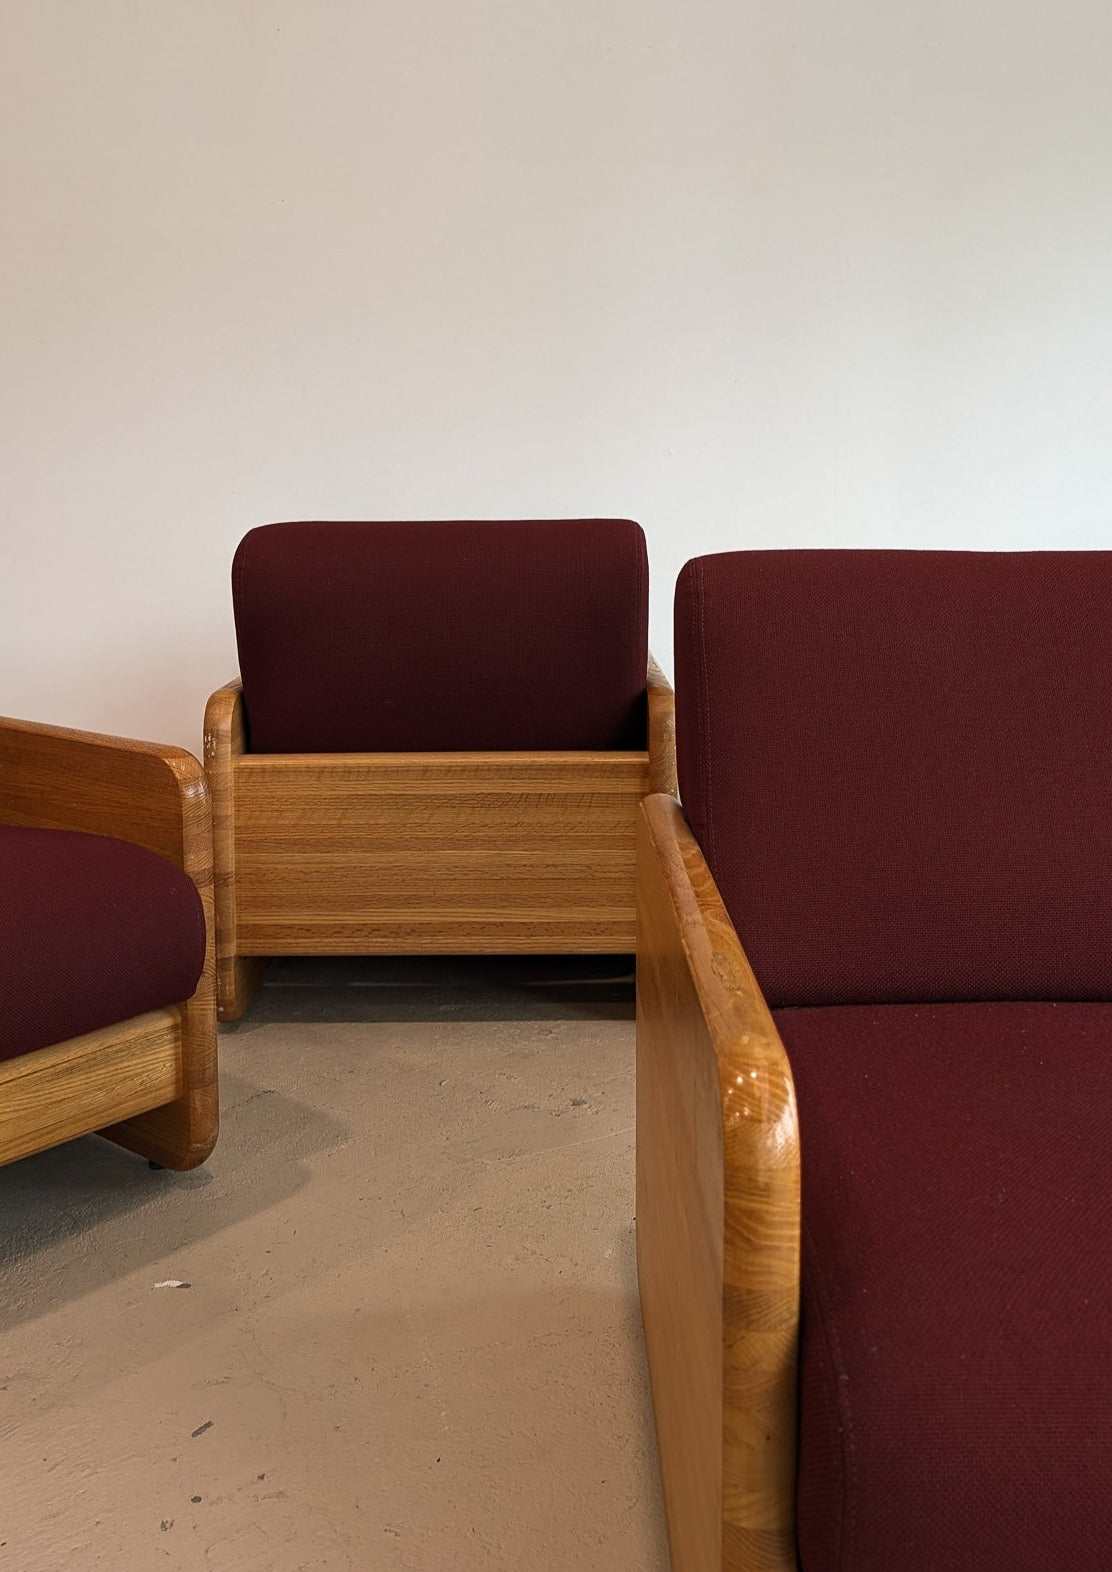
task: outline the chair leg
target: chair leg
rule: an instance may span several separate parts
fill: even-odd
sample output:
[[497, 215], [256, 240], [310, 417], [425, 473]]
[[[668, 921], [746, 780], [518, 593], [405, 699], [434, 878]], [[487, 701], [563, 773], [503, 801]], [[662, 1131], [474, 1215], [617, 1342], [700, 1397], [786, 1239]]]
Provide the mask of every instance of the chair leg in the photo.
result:
[[262, 981], [269, 962], [268, 957], [230, 955], [218, 957], [217, 974], [217, 1018], [224, 1023], [238, 1021], [249, 1006]]

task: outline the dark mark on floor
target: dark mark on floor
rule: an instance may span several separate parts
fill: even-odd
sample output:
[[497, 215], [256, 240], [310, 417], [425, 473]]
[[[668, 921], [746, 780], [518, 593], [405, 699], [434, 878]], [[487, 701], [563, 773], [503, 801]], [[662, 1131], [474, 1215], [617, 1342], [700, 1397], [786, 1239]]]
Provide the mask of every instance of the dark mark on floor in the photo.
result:
[[192, 1438], [197, 1438], [213, 1426], [214, 1421], [208, 1420], [201, 1425], [191, 1433]]
[[198, 1504], [202, 1502], [203, 1497], [199, 1495], [195, 1495], [190, 1498], [193, 1504]]

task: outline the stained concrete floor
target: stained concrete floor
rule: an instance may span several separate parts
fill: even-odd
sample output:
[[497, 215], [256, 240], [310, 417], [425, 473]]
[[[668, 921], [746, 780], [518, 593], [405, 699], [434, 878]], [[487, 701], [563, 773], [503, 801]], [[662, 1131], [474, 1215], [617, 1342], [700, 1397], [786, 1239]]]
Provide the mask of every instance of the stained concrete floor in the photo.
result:
[[224, 1130], [207, 1167], [184, 1176], [161, 1173], [93, 1136], [0, 1170], [0, 1567], [11, 1572], [479, 1572], [666, 1572], [668, 1563], [637, 1300], [634, 1254], [632, 981], [628, 962], [599, 960], [277, 962], [248, 1017], [221, 1035]]

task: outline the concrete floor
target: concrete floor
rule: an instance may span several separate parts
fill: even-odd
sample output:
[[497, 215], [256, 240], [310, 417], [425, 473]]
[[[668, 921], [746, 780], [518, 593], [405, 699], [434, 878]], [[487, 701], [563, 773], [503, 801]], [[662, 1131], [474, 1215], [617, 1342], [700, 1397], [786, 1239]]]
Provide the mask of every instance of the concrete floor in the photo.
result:
[[279, 962], [245, 1021], [222, 1033], [223, 1133], [209, 1165], [187, 1176], [158, 1172], [94, 1136], [0, 1170], [0, 1566], [13, 1572], [210, 1572], [525, 1572], [666, 1572], [668, 1563], [637, 1300], [634, 1254], [632, 985], [627, 962], [601, 960]]

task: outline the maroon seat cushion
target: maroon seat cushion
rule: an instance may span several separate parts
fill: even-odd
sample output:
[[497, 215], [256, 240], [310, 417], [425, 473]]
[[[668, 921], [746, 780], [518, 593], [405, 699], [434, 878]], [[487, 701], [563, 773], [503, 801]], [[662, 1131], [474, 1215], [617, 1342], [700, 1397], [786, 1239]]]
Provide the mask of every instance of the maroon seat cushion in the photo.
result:
[[183, 871], [147, 850], [116, 839], [75, 832], [0, 826], [0, 1061], [188, 999], [194, 993], [203, 968], [206, 935], [203, 907], [195, 886]]
[[779, 1005], [937, 999], [1112, 999], [1112, 552], [966, 553], [786, 551], [723, 554], [694, 560], [683, 570], [676, 593], [677, 762], [684, 808], [768, 998]]
[[233, 566], [233, 598], [250, 746], [254, 752], [542, 750], [644, 748], [646, 739], [647, 561], [643, 533], [634, 522], [619, 520], [285, 523], [254, 529], [240, 543]]
[[1112, 1005], [1023, 1003], [785, 1009], [776, 1014], [796, 1080], [802, 1146], [804, 1251], [798, 1537], [803, 1572], [1108, 1572], [1112, 1551]]

